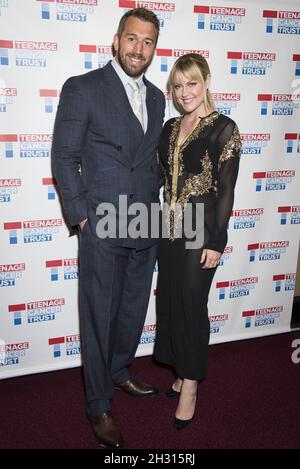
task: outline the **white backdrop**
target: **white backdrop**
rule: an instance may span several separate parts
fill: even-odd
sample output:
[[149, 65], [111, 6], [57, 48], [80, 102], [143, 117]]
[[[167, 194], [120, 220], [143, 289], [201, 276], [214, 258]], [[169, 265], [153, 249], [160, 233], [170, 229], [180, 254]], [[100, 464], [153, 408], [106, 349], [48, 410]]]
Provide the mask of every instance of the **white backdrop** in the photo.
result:
[[[62, 215], [50, 166], [50, 150], [53, 125], [60, 89], [68, 76], [81, 74], [105, 64], [111, 57], [111, 42], [120, 18], [127, 8], [144, 6], [155, 11], [161, 20], [161, 32], [157, 53], [147, 74], [148, 78], [164, 91], [169, 70], [177, 56], [191, 51], [201, 53], [207, 57], [212, 70], [212, 89], [219, 110], [230, 116], [238, 123], [243, 139], [243, 149], [234, 209], [229, 225], [229, 242], [212, 286], [209, 304], [212, 344], [289, 331], [296, 269], [300, 216], [299, 183], [300, 139], [299, 112], [300, 90], [300, 10], [298, 2], [212, 1], [185, 0], [152, 2], [121, 0], [0, 0], [0, 250], [0, 366], [1, 378], [80, 365], [80, 340], [78, 324], [78, 267], [77, 238], [69, 236]], [[147, 318], [137, 355], [151, 354], [155, 335], [155, 273]], [[168, 99], [166, 119], [176, 114]]]

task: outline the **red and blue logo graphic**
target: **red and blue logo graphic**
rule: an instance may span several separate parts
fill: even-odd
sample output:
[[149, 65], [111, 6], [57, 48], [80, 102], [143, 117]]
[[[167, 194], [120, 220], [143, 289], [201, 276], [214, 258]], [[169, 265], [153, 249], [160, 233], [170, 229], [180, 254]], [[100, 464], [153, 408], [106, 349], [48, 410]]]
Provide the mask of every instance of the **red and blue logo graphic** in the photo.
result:
[[12, 222], [4, 222], [4, 230], [8, 231], [9, 244], [18, 244], [18, 231], [23, 229], [23, 235], [22, 235], [24, 244], [30, 244], [40, 242], [51, 242], [53, 239], [53, 235], [59, 233], [59, 229], [62, 225], [62, 219], [48, 219], [44, 220], [36, 220]]
[[[14, 103], [14, 99], [17, 95], [17, 88], [0, 88], [0, 112], [6, 112], [7, 110], [7, 106], [12, 104]], [[0, 65], [1, 63], [1, 57], [0, 59]]]
[[17, 281], [23, 278], [23, 273], [26, 270], [25, 263], [18, 263], [16, 264], [0, 264], [0, 287], [15, 286], [16, 282]]
[[266, 18], [266, 32], [269, 33], [277, 32], [278, 34], [291, 35], [300, 34], [300, 11], [285, 11], [267, 10], [263, 10], [263, 18]]
[[233, 229], [251, 229], [256, 227], [257, 222], [261, 220], [261, 216], [263, 215], [264, 209], [262, 208], [251, 208], [247, 209], [243, 209], [233, 210], [231, 215], [230, 224], [230, 228], [233, 227]]
[[56, 198], [56, 188], [55, 188], [57, 184], [55, 179], [53, 178], [43, 178], [42, 181], [42, 185], [47, 187], [48, 200], [55, 200]]
[[0, 345], [0, 366], [4, 366], [15, 365], [19, 364], [21, 359], [26, 356], [26, 352], [30, 347], [29, 342], [25, 342], [13, 343], [6, 344], [2, 342]]
[[53, 53], [57, 52], [58, 48], [57, 43], [53, 42], [29, 41], [0, 40], [0, 65], [10, 65], [10, 59], [9, 55], [11, 50], [15, 51], [15, 66], [32, 67], [42, 67], [42, 68], [47, 66], [47, 60], [49, 56], [49, 53]]
[[293, 116], [294, 110], [299, 108], [300, 95], [295, 93], [292, 94], [257, 94], [258, 103], [259, 101], [261, 105], [260, 115], [268, 115], [268, 104], [272, 105], [271, 106], [271, 114], [275, 116]]
[[45, 113], [52, 113], [57, 110], [56, 109], [58, 102], [58, 98], [60, 94], [60, 90], [54, 89], [40, 89], [39, 92], [39, 96], [43, 98], [44, 98], [44, 109]]
[[210, 326], [210, 333], [217, 333], [221, 332], [221, 329], [225, 327], [226, 323], [228, 320], [228, 314], [221, 314], [217, 315], [211, 315], [209, 316]]
[[242, 23], [242, 19], [246, 13], [245, 8], [235, 7], [216, 6], [212, 6], [194, 5], [194, 13], [198, 14], [197, 28], [201, 30], [205, 29], [207, 25], [210, 30], [217, 31], [236, 31], [236, 26]]
[[240, 101], [240, 93], [232, 93], [223, 92], [219, 93], [212, 93], [212, 94], [215, 104], [217, 111], [226, 115], [231, 115], [232, 111], [232, 110], [237, 108], [237, 105]]
[[52, 260], [46, 261], [45, 266], [50, 269], [50, 278], [52, 282], [59, 280], [59, 276], [60, 268], [63, 267], [63, 276], [64, 280], [78, 280], [78, 264], [79, 266], [78, 258], [71, 258], [69, 259], [64, 259]]
[[248, 296], [252, 290], [254, 290], [256, 285], [258, 282], [258, 277], [250, 277], [246, 278], [228, 281], [216, 282], [216, 288], [219, 289], [219, 300], [224, 300], [227, 294], [229, 299], [238, 298], [244, 296]]
[[13, 322], [15, 326], [23, 324], [22, 323], [22, 316], [24, 316], [26, 309], [26, 307], [25, 303], [23, 304], [17, 304], [9, 305], [8, 307], [8, 311], [9, 313], [13, 313]]
[[112, 47], [107, 45], [87, 45], [81, 44], [83, 45], [79, 45], [79, 52], [84, 54], [84, 68], [86, 69], [101, 68], [105, 66], [109, 60], [111, 60], [113, 56], [112, 51]]
[[273, 275], [273, 282], [275, 282], [275, 292], [278, 293], [282, 291], [295, 291], [296, 273], [285, 273], [287, 274], [283, 274]]
[[24, 314], [27, 323], [30, 324], [48, 321], [56, 319], [56, 315], [62, 311], [62, 308], [65, 304], [65, 298], [59, 298], [57, 299], [52, 299], [36, 301], [27, 303], [28, 304], [9, 305], [8, 311], [13, 313], [13, 319], [14, 325], [22, 325], [22, 315]]
[[295, 152], [296, 153], [300, 153], [300, 133], [286, 133], [284, 138], [287, 141], [286, 152], [290, 154], [291, 153]]
[[248, 245], [249, 258], [249, 262], [255, 262], [258, 253], [258, 261], [276, 261], [280, 259], [282, 255], [286, 253], [289, 246], [289, 241], [267, 241], [269, 242], [254, 243]]
[[283, 225], [289, 224], [293, 225], [297, 225], [300, 224], [300, 206], [298, 205], [299, 206], [293, 205], [295, 206], [282, 206], [278, 207], [278, 213], [280, 213], [280, 224]]
[[264, 326], [274, 325], [276, 320], [279, 319], [284, 310], [283, 311], [283, 306], [271, 306], [273, 307], [260, 308], [260, 309], [245, 311], [242, 312], [242, 317], [245, 318], [245, 328]]
[[63, 348], [65, 351], [65, 356], [80, 355], [80, 337], [79, 333], [74, 335], [50, 338], [48, 340], [48, 344], [53, 347], [53, 358], [59, 358], [62, 356]]
[[293, 54], [292, 60], [294, 61], [292, 62], [296, 62], [295, 71], [295, 76], [300, 76], [300, 54]]
[[[3, 154], [5, 158], [13, 158], [17, 154], [21, 158], [42, 158], [49, 157], [52, 140], [52, 134], [7, 134], [9, 135], [2, 134], [0, 137], [0, 156]], [[18, 149], [16, 151], [16, 146], [19, 141]]]
[[219, 267], [224, 265], [230, 258], [233, 251], [233, 246], [226, 246], [222, 255], [220, 259], [219, 266]]
[[161, 62], [160, 65], [160, 71], [163, 72], [168, 72], [170, 67], [178, 58], [189, 53], [192, 53], [201, 55], [208, 60], [209, 56], [209, 51], [205, 50], [179, 49], [157, 49], [156, 52], [157, 57], [160, 57]]
[[6, 202], [11, 202], [11, 198], [17, 194], [18, 194], [20, 189], [22, 185], [22, 183], [21, 179], [0, 179], [0, 203], [3, 202], [8, 203]]
[[250, 134], [241, 134], [242, 146], [241, 150], [241, 154], [246, 155], [261, 155], [263, 148], [264, 150], [267, 146], [267, 145], [271, 138], [271, 135], [268, 133], [254, 133]]
[[154, 324], [147, 324], [149, 325], [144, 325], [143, 331], [141, 335], [140, 341], [140, 345], [146, 344], [150, 344], [155, 342], [156, 330], [156, 325]]
[[160, 27], [164, 27], [166, 23], [166, 20], [170, 20], [172, 16], [172, 13], [174, 13], [176, 8], [176, 3], [172, 2], [143, 1], [135, 0], [119, 0], [119, 8], [124, 9], [124, 12], [138, 7], [141, 8], [145, 8], [154, 12], [158, 18], [160, 23]]
[[294, 179], [296, 174], [295, 170], [273, 170], [275, 171], [253, 172], [253, 178], [256, 182], [256, 192], [260, 192], [263, 190], [268, 191], [281, 190], [285, 190], [289, 187], [287, 186], [292, 183]]
[[45, 20], [50, 20], [53, 16], [52, 9], [52, 5], [56, 4], [56, 9], [54, 14], [54, 18], [59, 21], [80, 22], [86, 22], [89, 15], [93, 14], [95, 11], [95, 9], [98, 5], [98, 0], [35, 0], [41, 4], [41, 18]]
[[271, 68], [273, 63], [276, 59], [276, 54], [269, 52], [227, 52], [227, 58], [231, 61], [230, 70], [230, 74], [236, 74], [240, 71], [242, 75], [261, 75], [259, 76], [266, 75], [266, 70]]

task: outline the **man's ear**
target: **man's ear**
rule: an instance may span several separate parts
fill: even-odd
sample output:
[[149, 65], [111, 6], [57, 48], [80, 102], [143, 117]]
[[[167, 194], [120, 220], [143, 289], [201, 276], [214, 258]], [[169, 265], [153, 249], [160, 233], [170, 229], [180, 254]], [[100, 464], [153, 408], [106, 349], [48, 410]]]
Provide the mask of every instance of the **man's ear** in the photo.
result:
[[118, 51], [119, 45], [119, 39], [117, 34], [115, 34], [113, 40], [113, 45], [115, 49], [115, 51]]

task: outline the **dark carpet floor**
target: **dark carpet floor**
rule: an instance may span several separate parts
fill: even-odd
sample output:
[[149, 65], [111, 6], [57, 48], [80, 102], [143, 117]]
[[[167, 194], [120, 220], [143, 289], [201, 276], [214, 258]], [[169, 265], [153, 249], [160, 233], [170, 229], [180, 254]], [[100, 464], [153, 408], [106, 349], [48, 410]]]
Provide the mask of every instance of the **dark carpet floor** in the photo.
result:
[[[113, 413], [122, 431], [127, 449], [221, 449], [300, 448], [300, 365], [291, 361], [292, 343], [298, 336], [295, 332], [209, 346], [209, 377], [200, 385], [195, 420], [191, 426], [178, 433], [173, 427], [173, 417], [176, 407], [176, 400], [164, 397], [163, 391], [170, 387], [173, 377], [170, 369], [155, 365], [151, 357], [136, 358], [131, 368], [131, 375], [155, 385], [162, 391], [158, 396], [149, 398], [132, 398], [117, 390], [113, 404]], [[0, 449], [83, 449], [100, 447], [92, 433], [85, 415], [84, 392], [81, 367], [66, 370], [20, 377], [0, 381], [1, 416], [0, 435]]]

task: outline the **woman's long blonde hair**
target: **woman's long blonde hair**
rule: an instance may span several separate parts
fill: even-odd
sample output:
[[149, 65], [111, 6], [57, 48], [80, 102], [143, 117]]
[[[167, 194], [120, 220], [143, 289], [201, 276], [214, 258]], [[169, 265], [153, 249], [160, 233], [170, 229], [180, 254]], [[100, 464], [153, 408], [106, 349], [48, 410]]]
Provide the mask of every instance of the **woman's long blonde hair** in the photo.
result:
[[[172, 99], [175, 107], [182, 115], [183, 110], [179, 103], [177, 102], [175, 94], [174, 85], [176, 81], [176, 76], [180, 74], [184, 75], [188, 79], [197, 81], [202, 83], [203, 87], [205, 87], [207, 78], [210, 78], [210, 71], [209, 66], [205, 58], [198, 54], [193, 53], [189, 53], [178, 58], [171, 69], [167, 85], [167, 89], [170, 94], [171, 92]], [[210, 91], [207, 87], [207, 90], [204, 96], [204, 103], [207, 114], [215, 110], [215, 105]]]

